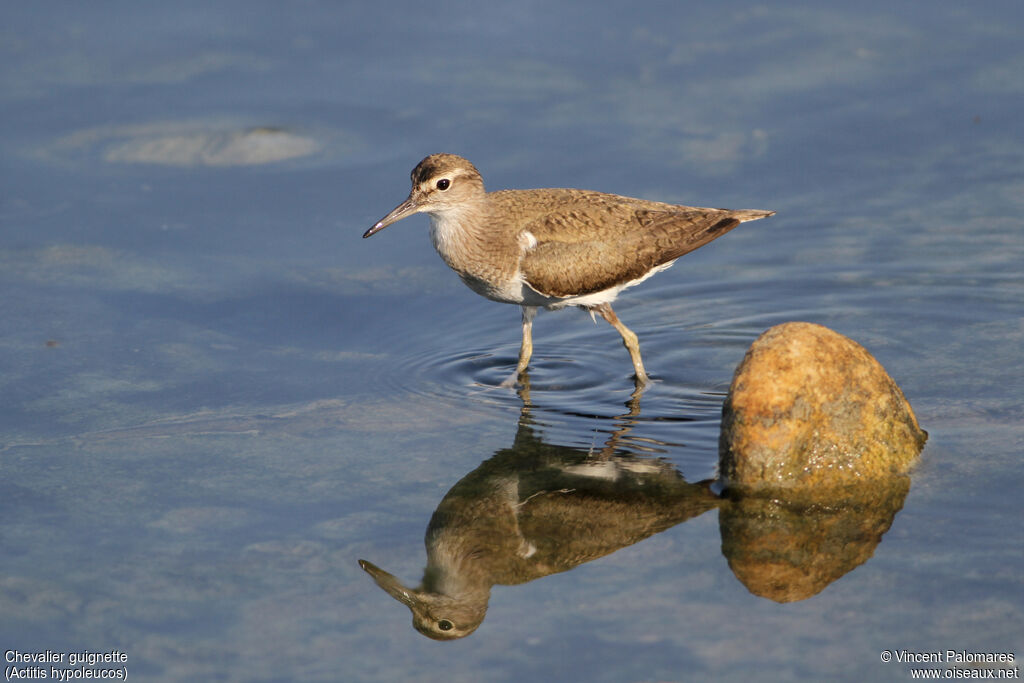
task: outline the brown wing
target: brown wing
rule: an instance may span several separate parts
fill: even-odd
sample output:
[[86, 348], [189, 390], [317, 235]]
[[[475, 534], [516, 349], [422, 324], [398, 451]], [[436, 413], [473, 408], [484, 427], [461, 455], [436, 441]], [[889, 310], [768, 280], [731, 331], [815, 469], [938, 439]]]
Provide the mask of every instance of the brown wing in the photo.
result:
[[[582, 204], [570, 211], [544, 215], [526, 226], [539, 243], [525, 254], [520, 264], [521, 272], [529, 285], [544, 295], [558, 297], [588, 294], [641, 278], [651, 270], [704, 245], [737, 226], [741, 221], [763, 216], [725, 210], [696, 208], [659, 204], [654, 209], [637, 205], [656, 203], [627, 200], [620, 203], [598, 205]], [[771, 212], [755, 212], [766, 216]]]

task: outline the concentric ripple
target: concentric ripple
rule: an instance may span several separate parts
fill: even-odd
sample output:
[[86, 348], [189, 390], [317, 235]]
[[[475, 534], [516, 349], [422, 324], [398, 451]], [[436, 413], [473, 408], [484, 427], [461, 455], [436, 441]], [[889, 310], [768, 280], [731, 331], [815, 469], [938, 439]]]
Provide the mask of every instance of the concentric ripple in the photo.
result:
[[[482, 409], [514, 425], [526, 410], [548, 443], [599, 451], [611, 445], [617, 452], [668, 457], [689, 478], [708, 478], [714, 475], [721, 407], [732, 371], [729, 365], [717, 372], [701, 364], [709, 355], [703, 341], [694, 339], [694, 330], [682, 335], [679, 330], [661, 329], [650, 334], [644, 349], [654, 381], [638, 393], [632, 378], [630, 360], [613, 329], [572, 323], [535, 337], [535, 351], [528, 374], [528, 383], [503, 384], [515, 371], [519, 344], [506, 344], [484, 349], [480, 332], [462, 348], [454, 348], [450, 340], [460, 338], [457, 334], [437, 338], [435, 342], [405, 346], [384, 379], [386, 391], [393, 396], [412, 394], [447, 403], [455, 410]], [[738, 361], [744, 351], [739, 347], [730, 351]]]

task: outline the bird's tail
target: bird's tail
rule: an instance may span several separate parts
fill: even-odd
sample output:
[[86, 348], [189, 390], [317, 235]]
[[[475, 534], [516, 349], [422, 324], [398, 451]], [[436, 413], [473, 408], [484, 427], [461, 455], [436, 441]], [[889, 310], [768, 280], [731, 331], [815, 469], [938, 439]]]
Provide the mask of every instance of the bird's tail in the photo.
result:
[[774, 215], [776, 211], [764, 210], [735, 210], [731, 212], [731, 216], [741, 222], [756, 220], [768, 217]]

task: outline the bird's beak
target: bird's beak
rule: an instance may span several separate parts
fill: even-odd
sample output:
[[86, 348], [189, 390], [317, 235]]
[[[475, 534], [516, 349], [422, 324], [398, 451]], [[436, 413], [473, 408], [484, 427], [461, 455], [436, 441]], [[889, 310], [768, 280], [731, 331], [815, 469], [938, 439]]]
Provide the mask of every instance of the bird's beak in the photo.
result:
[[400, 602], [410, 607], [416, 602], [416, 598], [408, 588], [407, 588], [394, 576], [365, 560], [359, 560], [359, 566], [372, 577], [379, 587]]
[[391, 224], [403, 219], [419, 211], [420, 206], [411, 193], [408, 198], [396, 207], [383, 218], [363, 234], [363, 238], [367, 238]]

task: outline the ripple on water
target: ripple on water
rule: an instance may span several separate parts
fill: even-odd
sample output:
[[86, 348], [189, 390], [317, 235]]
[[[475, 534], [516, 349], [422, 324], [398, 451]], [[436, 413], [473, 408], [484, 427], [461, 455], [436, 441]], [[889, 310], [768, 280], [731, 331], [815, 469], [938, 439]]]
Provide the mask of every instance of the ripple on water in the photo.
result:
[[521, 386], [509, 387], [501, 385], [515, 370], [519, 344], [492, 347], [476, 346], [453, 350], [451, 344], [421, 344], [405, 347], [385, 380], [385, 388], [392, 396], [415, 395], [446, 403], [458, 409], [484, 408], [515, 424], [528, 400], [531, 417], [548, 443], [591, 450], [614, 444], [615, 449], [639, 455], [657, 455], [671, 459], [688, 479], [712, 477], [717, 459], [717, 443], [722, 401], [731, 373], [712, 383], [699, 380], [661, 379], [655, 373], [653, 382], [637, 398], [628, 355], [618, 342], [604, 337], [595, 339], [585, 325], [577, 332], [572, 331], [544, 341], [543, 348], [536, 352], [530, 367], [528, 392]]
[[[518, 345], [493, 348], [471, 348], [453, 351], [450, 345], [423, 345], [406, 348], [406, 353], [398, 358], [389, 377], [389, 384], [396, 393], [411, 393], [453, 402], [462, 402], [468, 399], [505, 407], [522, 408], [522, 400], [516, 389], [502, 384], [515, 372], [518, 356]], [[607, 391], [609, 378], [604, 376], [600, 369], [580, 362], [568, 355], [552, 349], [552, 354], [537, 355], [531, 364], [530, 377], [530, 394], [559, 392], [568, 397]]]

